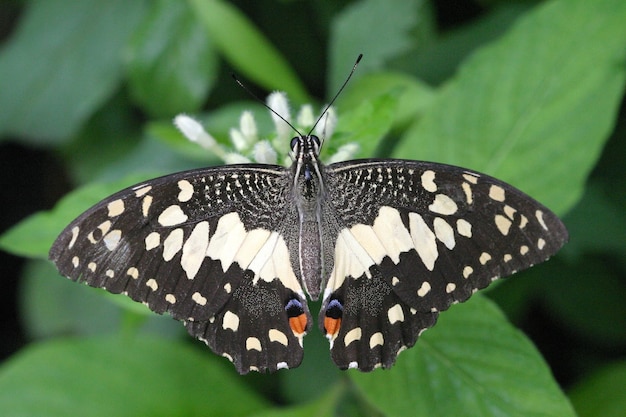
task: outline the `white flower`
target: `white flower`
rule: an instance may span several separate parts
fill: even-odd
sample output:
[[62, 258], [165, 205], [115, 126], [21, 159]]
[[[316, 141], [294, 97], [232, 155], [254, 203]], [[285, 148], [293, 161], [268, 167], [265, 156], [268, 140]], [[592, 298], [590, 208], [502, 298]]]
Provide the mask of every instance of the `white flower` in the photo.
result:
[[[280, 155], [286, 155], [282, 160], [283, 166], [290, 166], [293, 161], [288, 152], [288, 140], [297, 133], [291, 125], [291, 113], [285, 92], [275, 92], [268, 96], [267, 105], [272, 109], [270, 113], [277, 133], [268, 137], [273, 138], [271, 142], [266, 139], [259, 138], [258, 129], [253, 114], [248, 111], [243, 112], [240, 118], [238, 127], [234, 127], [229, 130], [229, 135], [232, 145], [230, 149], [220, 144], [208, 133], [198, 121], [186, 115], [182, 114], [175, 117], [174, 124], [189, 140], [198, 144], [208, 150], [228, 164], [241, 164], [253, 162], [268, 164], [276, 164]], [[306, 134], [317, 121], [314, 131], [317, 136], [325, 142], [331, 137], [335, 130], [337, 122], [337, 114], [333, 107], [327, 108], [319, 121], [314, 116], [313, 106], [306, 104], [299, 109], [296, 125]], [[359, 146], [355, 142], [341, 146], [338, 150], [327, 162], [331, 163], [351, 159], [358, 152]]]
[[342, 146], [338, 149], [336, 153], [329, 158], [328, 159], [327, 163], [331, 163], [340, 162], [348, 160], [353, 159], [359, 150], [360, 146], [356, 143], [349, 143]]
[[203, 127], [198, 121], [184, 114], [179, 114], [174, 119], [174, 123], [181, 133], [191, 141], [197, 143], [204, 148], [209, 149], [213, 148], [217, 144], [215, 140]]
[[254, 142], [258, 140], [258, 131], [256, 123], [254, 117], [253, 113], [249, 111], [244, 111], [240, 118], [240, 130], [243, 135], [250, 143]]
[[291, 127], [286, 121], [290, 123], [291, 119], [291, 114], [287, 98], [285, 92], [272, 92], [268, 97], [267, 102], [268, 107], [274, 110], [274, 112], [270, 112], [279, 138], [289, 137], [293, 135], [293, 131]]
[[324, 139], [331, 138], [334, 133], [337, 123], [338, 118], [335, 110], [332, 106], [327, 109], [325, 114], [321, 116], [321, 119], [315, 128], [315, 134], [319, 137]]
[[269, 141], [265, 140], [255, 144], [253, 151], [254, 159], [257, 162], [267, 164], [276, 164], [277, 160], [277, 153], [272, 147]]
[[242, 164], [251, 163], [252, 161], [248, 158], [238, 153], [227, 153], [224, 157], [224, 162], [227, 164]]
[[313, 108], [310, 104], [304, 104], [300, 109], [297, 116], [297, 122], [296, 122], [299, 127], [308, 128], [312, 127], [316, 120], [314, 119]]

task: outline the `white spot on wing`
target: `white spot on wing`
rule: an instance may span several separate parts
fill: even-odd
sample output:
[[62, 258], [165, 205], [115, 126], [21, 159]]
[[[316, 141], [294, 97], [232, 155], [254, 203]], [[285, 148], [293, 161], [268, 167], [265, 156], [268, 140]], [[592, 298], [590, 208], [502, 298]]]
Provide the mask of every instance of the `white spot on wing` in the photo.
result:
[[347, 346], [352, 342], [360, 340], [362, 335], [362, 331], [360, 327], [357, 327], [347, 332], [344, 338], [344, 345]]
[[185, 202], [189, 201], [192, 197], [193, 195], [194, 189], [192, 185], [189, 181], [185, 180], [180, 180], [177, 184], [180, 190], [180, 192], [178, 195], [178, 200], [181, 202]]
[[238, 330], [239, 322], [239, 317], [234, 313], [230, 311], [228, 311], [223, 315], [223, 320], [222, 327], [224, 330], [229, 329], [235, 332]]
[[248, 337], [246, 340], [246, 348], [248, 351], [251, 350], [256, 350], [260, 352], [262, 351], [262, 349], [261, 344], [259, 339], [255, 337]]
[[523, 255], [527, 254], [529, 251], [529, 250], [528, 246], [524, 245], [523, 244], [520, 248], [520, 254]]
[[452, 283], [448, 283], [445, 289], [448, 294], [452, 292], [456, 289], [456, 284]]
[[68, 249], [72, 249], [72, 248], [75, 243], [79, 233], [79, 228], [80, 227], [76, 226], [72, 228], [71, 233], [72, 231], [72, 236], [70, 241], [68, 245]]
[[473, 268], [470, 266], [465, 266], [462, 273], [463, 273], [463, 276], [466, 280], [473, 272]]
[[494, 200], [500, 202], [504, 202], [505, 200], [505, 192], [503, 188], [499, 186], [495, 185], [491, 185], [489, 192], [489, 197]]
[[520, 222], [519, 228], [522, 229], [527, 225], [528, 221], [527, 217], [522, 214], [519, 216], [521, 217]]
[[537, 210], [535, 214], [537, 219], [544, 230], [548, 230], [548, 228], [545, 222], [543, 217], [543, 213], [541, 210]]
[[248, 232], [235, 254], [233, 261], [238, 263], [241, 268], [246, 269], [269, 238], [271, 233], [269, 230], [261, 229], [255, 229]]
[[115, 249], [118, 245], [121, 239], [122, 234], [120, 230], [113, 230], [106, 235], [104, 236], [103, 241], [108, 250], [111, 251]]
[[431, 288], [431, 286], [428, 281], [424, 281], [420, 287], [417, 292], [417, 294], [419, 297], [423, 297], [430, 292]]
[[501, 234], [505, 236], [509, 234], [510, 227], [512, 224], [511, 220], [504, 216], [499, 214], [498, 213], [495, 217], [495, 223], [497, 227]]
[[270, 329], [268, 333], [269, 339], [272, 342], [277, 342], [285, 346], [288, 346], [288, 339], [286, 335], [281, 331], [277, 329]]
[[486, 252], [482, 252], [479, 258], [479, 262], [483, 265], [485, 265], [490, 259], [491, 261], [491, 256], [490, 254]]
[[429, 207], [429, 211], [439, 214], [446, 215], [450, 215], [455, 213], [458, 209], [457, 205], [451, 198], [444, 194], [437, 194], [433, 202]]
[[207, 298], [203, 296], [198, 292], [195, 292], [191, 297], [193, 301], [202, 306], [205, 306], [207, 302]]
[[411, 236], [403, 223], [398, 210], [391, 207], [385, 206], [381, 207], [372, 227], [378, 239], [384, 248], [387, 254], [395, 263], [399, 262], [399, 256], [402, 252], [406, 252], [413, 248], [413, 243]]
[[152, 196], [148, 195], [147, 195], [143, 198], [142, 203], [142, 213], [144, 217], [147, 217], [148, 216], [150, 207], [153, 200]]
[[207, 221], [204, 221], [197, 224], [182, 247], [181, 265], [186, 274], [188, 279], [193, 279], [198, 272], [204, 259], [209, 241], [209, 225]]
[[435, 176], [435, 172], [431, 170], [428, 170], [423, 173], [421, 177], [421, 181], [422, 185], [425, 190], [430, 192], [434, 192], [437, 190], [437, 186], [434, 182]]
[[404, 314], [402, 308], [400, 304], [396, 304], [390, 308], [389, 309], [387, 313], [389, 321], [392, 324], [399, 321], [399, 322], [403, 322], [404, 320]]
[[436, 236], [448, 249], [452, 250], [455, 246], [454, 229], [443, 219], [438, 217], [434, 219], [433, 225], [434, 227], [434, 232]]
[[504, 209], [504, 212], [512, 221], [517, 210], [508, 205], [505, 205], [503, 211]]
[[[365, 251], [374, 262], [375, 263], [380, 263], [387, 253], [384, 247], [380, 241], [372, 226], [362, 224], [358, 224], [351, 227], [350, 232], [356, 241]], [[397, 254], [393, 253], [394, 254], [389, 254], [393, 261], [397, 263], [400, 259], [394, 259]]]
[[138, 269], [134, 267], [130, 267], [127, 271], [127, 275], [131, 276], [133, 279], [137, 279], [139, 277], [139, 273]]
[[219, 220], [215, 231], [206, 250], [206, 255], [212, 259], [220, 261], [224, 272], [229, 268], [243, 243], [246, 237], [246, 231], [244, 226], [236, 212], [232, 212], [222, 216]]
[[78, 266], [80, 262], [79, 258], [76, 256], [75, 255], [72, 259], [72, 264], [74, 267], [74, 268], [78, 267]]
[[108, 216], [110, 217], [114, 217], [118, 216], [124, 212], [125, 207], [124, 206], [124, 202], [119, 199], [108, 203], [107, 207], [108, 211]]
[[372, 349], [377, 346], [380, 345], [380, 346], [384, 345], [384, 338], [382, 333], [380, 332], [375, 332], [370, 338], [369, 343], [370, 349]]
[[473, 237], [472, 236], [472, 228], [471, 224], [464, 219], [458, 219], [456, 223], [457, 227], [457, 230], [460, 235], [469, 238]]
[[153, 249], [159, 246], [160, 242], [160, 237], [159, 233], [155, 232], [151, 232], [145, 239], [145, 247], [148, 251]]
[[158, 284], [156, 280], [152, 278], [148, 280], [147, 280], [145, 285], [151, 289], [152, 291], [156, 291], [158, 288]]
[[158, 217], [158, 222], [163, 226], [172, 226], [180, 224], [185, 222], [189, 218], [184, 213], [181, 208], [177, 205], [171, 205], [164, 210]]
[[463, 182], [462, 184], [462, 188], [464, 192], [466, 197], [466, 201], [468, 204], [472, 204], [473, 200], [473, 196], [470, 184], [466, 182]]
[[470, 183], [475, 184], [477, 184], [478, 176], [477, 174], [466, 172], [467, 173], [463, 174], [463, 178]]
[[343, 229], [337, 237], [335, 251], [335, 265], [334, 270], [340, 272], [344, 277], [349, 276], [357, 278], [365, 274], [370, 277], [369, 268], [376, 263], [354, 236], [349, 229]]
[[136, 197], [140, 197], [144, 195], [149, 192], [152, 188], [151, 186], [143, 186], [139, 185], [141, 186], [136, 187], [135, 191], [135, 195]]
[[170, 304], [175, 304], [176, 302], [176, 297], [172, 294], [167, 294], [165, 297], [165, 301], [169, 303]]
[[[97, 226], [97, 229], [101, 230], [100, 231], [100, 236], [105, 236], [103, 235], [107, 234], [110, 229], [112, 223], [108, 220]], [[97, 243], [98, 241], [99, 240], [94, 237], [94, 234], [95, 230], [88, 234], [88, 240], [93, 244]]]
[[426, 268], [431, 272], [434, 268], [435, 262], [438, 257], [438, 252], [435, 234], [428, 228], [421, 215], [414, 213], [410, 213], [409, 218], [410, 234], [414, 247]]
[[179, 228], [173, 230], [166, 238], [163, 244], [163, 259], [167, 262], [171, 260], [182, 248], [183, 242], [183, 230]]
[[545, 246], [545, 240], [541, 238], [539, 238], [537, 242], [537, 245], [538, 249], [542, 250]]

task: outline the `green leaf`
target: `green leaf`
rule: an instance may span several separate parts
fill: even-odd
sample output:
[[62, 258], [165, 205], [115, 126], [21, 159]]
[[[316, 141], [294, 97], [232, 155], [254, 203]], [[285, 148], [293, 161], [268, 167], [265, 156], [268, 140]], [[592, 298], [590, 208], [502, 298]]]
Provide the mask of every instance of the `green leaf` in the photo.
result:
[[407, 134], [394, 154], [403, 156], [449, 163], [483, 171], [518, 186], [557, 212], [563, 212], [572, 206], [581, 196], [586, 177], [594, 165], [613, 125], [623, 92], [624, 78], [623, 52], [626, 46], [626, 2], [619, 0], [603, 0], [592, 2], [581, 0], [555, 0], [538, 6], [517, 22], [508, 34], [496, 43], [477, 52], [463, 66], [457, 78], [443, 89], [425, 116]]
[[92, 288], [86, 285], [79, 285], [59, 275], [51, 262], [37, 260], [26, 263], [20, 281], [20, 300], [21, 322], [30, 338], [45, 338], [61, 335], [89, 335], [119, 332], [123, 318], [130, 315], [140, 316], [143, 321], [135, 332], [157, 334], [161, 336], [179, 337], [186, 333], [182, 324], [168, 316], [163, 316], [152, 313], [147, 307], [124, 296], [111, 294], [103, 290]]
[[404, 127], [421, 116], [430, 105], [434, 94], [431, 88], [414, 77], [399, 73], [382, 72], [364, 75], [351, 83], [350, 88], [341, 95], [338, 104], [340, 115], [349, 110], [356, 108], [366, 101], [384, 94], [395, 92], [399, 95], [394, 111], [393, 128], [399, 128]]
[[412, 49], [391, 64], [394, 69], [408, 72], [431, 84], [440, 84], [453, 76], [461, 63], [476, 50], [485, 44], [493, 41], [502, 36], [518, 18], [531, 8], [532, 2], [515, 2], [499, 1], [496, 7], [484, 11], [476, 18], [459, 27], [454, 27], [449, 31], [444, 32], [438, 37], [427, 43], [416, 42]]
[[618, 184], [606, 184], [592, 179], [589, 183], [581, 200], [565, 218], [571, 236], [577, 237], [571, 240], [565, 248], [568, 253], [574, 255], [579, 255], [583, 252], [605, 252], [614, 254], [626, 259], [626, 247], [623, 234], [614, 232], [618, 230], [626, 230], [626, 211], [617, 203], [615, 194]]
[[143, 2], [85, 0], [80, 2], [69, 0], [48, 0], [30, 2], [18, 28], [0, 53], [0, 77], [3, 91], [0, 95], [0, 132], [15, 135], [32, 142], [60, 141], [75, 133], [89, 116], [114, 92], [122, 74], [122, 50], [144, 12]]
[[[303, 405], [296, 406], [278, 409], [268, 409], [261, 412], [253, 414], [249, 417], [332, 417], [337, 415], [335, 411], [337, 407], [341, 395], [345, 390], [342, 385], [336, 384], [329, 387], [326, 385], [327, 390], [326, 394], [321, 398]], [[300, 386], [300, 395], [302, 398], [302, 386]], [[297, 385], [302, 385], [301, 382]]]
[[116, 164], [121, 159], [135, 150], [141, 141], [141, 133], [136, 123], [136, 114], [134, 114], [134, 108], [125, 95], [117, 94], [90, 117], [71, 141], [63, 146], [61, 151], [64, 157], [65, 167], [73, 184], [82, 184], [96, 180], [103, 174], [111, 164]]
[[623, 417], [626, 413], [626, 397], [624, 394], [624, 387], [626, 387], [626, 361], [622, 361], [608, 366], [582, 381], [570, 391], [570, 397], [573, 404], [580, 417]]
[[205, 101], [208, 93], [217, 78], [218, 68], [217, 57], [205, 29], [190, 9], [187, 2], [173, 2], [169, 0], [160, 0], [153, 3], [151, 12], [144, 20], [132, 40], [128, 56], [129, 79], [131, 94], [149, 114], [155, 117], [165, 116], [170, 117], [178, 113], [197, 111]]
[[71, 221], [88, 208], [109, 195], [133, 184], [151, 177], [145, 174], [131, 176], [115, 182], [104, 184], [91, 184], [72, 192], [59, 201], [53, 210], [49, 211], [36, 213], [23, 220], [0, 236], [0, 248], [17, 255], [29, 257], [46, 259], [50, 247], [58, 235]]
[[452, 308], [442, 314], [437, 325], [422, 336], [415, 347], [401, 354], [394, 368], [390, 371], [375, 371], [369, 374], [351, 372], [350, 377], [362, 393], [365, 399], [389, 417], [396, 416], [550, 416], [559, 417], [574, 416], [573, 410], [551, 375], [550, 370], [533, 345], [517, 330], [511, 326], [493, 303], [480, 296], [475, 296], [469, 302]]
[[311, 102], [304, 87], [287, 61], [282, 55], [248, 19], [237, 9], [229, 3], [221, 0], [191, 0], [190, 3], [209, 32], [212, 41], [228, 61], [243, 75], [267, 89], [285, 91], [291, 99], [299, 103]]
[[225, 371], [223, 359], [200, 353], [184, 344], [149, 338], [136, 338], [98, 337], [84, 340], [68, 339], [31, 345], [7, 361], [0, 369], [0, 415], [7, 416], [107, 416], [204, 416], [208, 415], [239, 416], [266, 408], [267, 404], [251, 392], [230, 372]]
[[336, 134], [337, 138], [330, 141], [328, 145], [325, 145], [325, 151], [331, 151], [337, 147], [346, 143], [355, 142], [359, 144], [359, 150], [355, 157], [371, 157], [375, 155], [385, 136], [390, 130], [395, 119], [395, 111], [397, 107], [399, 91], [393, 91], [365, 101], [349, 112], [340, 114]]
[[624, 299], [626, 292], [624, 282], [623, 269], [609, 261], [608, 257], [579, 256], [572, 262], [550, 262], [545, 265], [549, 279], [539, 281], [543, 303], [550, 316], [562, 326], [566, 326], [569, 334], [577, 334], [579, 338], [588, 340], [596, 346], [626, 346], [626, 306]]
[[[199, 114], [194, 116], [217, 142], [229, 148], [233, 147], [229, 135], [230, 129], [238, 127], [242, 113], [247, 111], [252, 112], [261, 137], [267, 136], [273, 129], [273, 124], [269, 115], [269, 111], [261, 104], [254, 102], [233, 102], [208, 113]], [[171, 121], [150, 122], [146, 129], [150, 137], [166, 145], [172, 150], [192, 160], [201, 161], [216, 161], [215, 155], [201, 148], [195, 143], [188, 140], [181, 132], [177, 130]]]
[[430, 32], [433, 18], [429, 9], [429, 2], [422, 0], [362, 0], [348, 6], [334, 18], [331, 27], [329, 55], [329, 82], [327, 86], [327, 93], [330, 97], [337, 91], [344, 81], [352, 64], [359, 53], [363, 53], [364, 57], [360, 64], [356, 78], [369, 72], [383, 68], [386, 62], [400, 55], [410, 49], [415, 39], [415, 32], [420, 30]]

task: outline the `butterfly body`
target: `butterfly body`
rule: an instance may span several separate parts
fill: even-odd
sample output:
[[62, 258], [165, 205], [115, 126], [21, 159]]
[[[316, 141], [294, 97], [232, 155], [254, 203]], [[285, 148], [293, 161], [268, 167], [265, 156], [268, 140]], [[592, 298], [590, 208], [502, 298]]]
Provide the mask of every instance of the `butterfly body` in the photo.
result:
[[73, 221], [56, 240], [49, 254], [62, 274], [114, 293], [124, 293], [159, 313], [167, 312], [184, 323], [190, 334], [206, 342], [215, 352], [231, 359], [240, 373], [297, 367], [303, 358], [303, 338], [313, 322], [305, 299], [323, 297], [318, 323], [331, 345], [331, 356], [340, 369], [355, 368], [365, 371], [393, 365], [399, 352], [413, 345], [422, 331], [434, 325], [439, 313], [454, 303], [461, 302], [496, 279], [546, 260], [567, 241], [567, 231], [558, 218], [545, 207], [511, 186], [486, 175], [458, 167], [426, 162], [387, 159], [347, 161], [326, 166], [319, 161], [319, 138], [307, 135], [292, 140], [293, 165], [288, 168], [273, 165], [251, 164], [208, 168], [169, 175], [131, 187], [103, 200]]

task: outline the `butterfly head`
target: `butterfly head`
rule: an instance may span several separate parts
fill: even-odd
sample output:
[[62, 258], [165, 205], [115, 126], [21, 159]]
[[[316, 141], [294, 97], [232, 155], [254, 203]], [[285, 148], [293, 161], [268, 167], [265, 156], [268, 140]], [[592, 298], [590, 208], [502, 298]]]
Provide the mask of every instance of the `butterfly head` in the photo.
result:
[[291, 141], [291, 151], [292, 157], [296, 165], [296, 179], [300, 175], [304, 175], [305, 180], [309, 181], [313, 178], [313, 174], [318, 171], [318, 159], [321, 146], [321, 142], [318, 136], [308, 134], [310, 135], [301, 135], [294, 137]]

